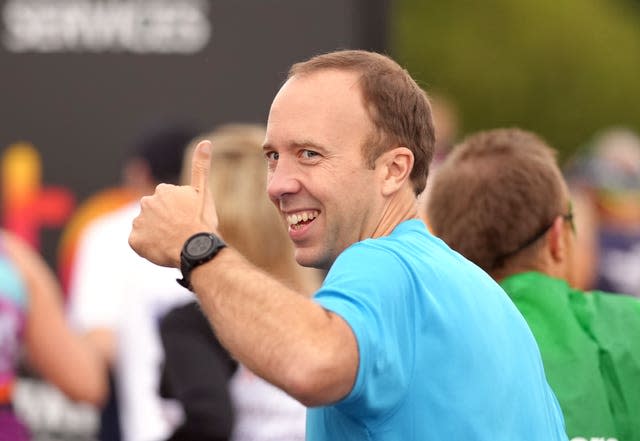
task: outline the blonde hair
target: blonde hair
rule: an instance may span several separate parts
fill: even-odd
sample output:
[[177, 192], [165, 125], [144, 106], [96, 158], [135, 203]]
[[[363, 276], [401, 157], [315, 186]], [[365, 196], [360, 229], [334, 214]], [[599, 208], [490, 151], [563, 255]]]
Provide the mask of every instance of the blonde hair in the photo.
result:
[[189, 183], [191, 172], [191, 160], [196, 144], [205, 138], [213, 143], [210, 179], [210, 190], [215, 201], [219, 219], [219, 231], [226, 242], [242, 254], [252, 263], [292, 287], [310, 294], [318, 288], [320, 281], [320, 273], [316, 270], [301, 267], [295, 260], [293, 246], [287, 234], [286, 228], [277, 210], [269, 200], [266, 193], [266, 165], [262, 150], [266, 130], [265, 126], [256, 124], [227, 124], [193, 140], [187, 148], [183, 162], [182, 183]]

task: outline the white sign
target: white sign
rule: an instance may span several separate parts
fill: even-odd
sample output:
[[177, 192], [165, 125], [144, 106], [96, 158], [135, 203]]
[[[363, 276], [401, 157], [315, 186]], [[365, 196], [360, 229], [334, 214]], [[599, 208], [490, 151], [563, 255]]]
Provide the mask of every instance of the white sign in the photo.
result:
[[202, 50], [209, 42], [212, 30], [208, 14], [208, 1], [202, 0], [8, 0], [1, 11], [3, 28], [1, 44], [7, 51], [15, 53], [103, 53], [107, 52], [145, 54], [191, 54]]

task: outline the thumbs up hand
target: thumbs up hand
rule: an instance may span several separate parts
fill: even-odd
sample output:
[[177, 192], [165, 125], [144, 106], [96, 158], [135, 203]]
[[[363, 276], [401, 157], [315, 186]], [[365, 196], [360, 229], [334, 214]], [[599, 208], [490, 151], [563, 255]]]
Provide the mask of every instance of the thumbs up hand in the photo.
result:
[[129, 238], [129, 245], [141, 256], [158, 265], [180, 268], [180, 252], [185, 241], [192, 235], [199, 232], [211, 232], [217, 235], [218, 218], [209, 187], [209, 178], [211, 158], [211, 142], [205, 139], [196, 146], [192, 159], [191, 185], [183, 186], [164, 184], [158, 185], [153, 195], [144, 197], [140, 200], [141, 212], [134, 220]]

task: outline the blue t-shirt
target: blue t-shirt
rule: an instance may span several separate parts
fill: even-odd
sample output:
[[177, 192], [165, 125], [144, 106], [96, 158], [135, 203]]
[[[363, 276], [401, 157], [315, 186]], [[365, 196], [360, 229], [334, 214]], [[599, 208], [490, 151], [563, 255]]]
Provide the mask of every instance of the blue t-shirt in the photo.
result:
[[420, 220], [402, 222], [389, 236], [356, 243], [343, 252], [333, 265], [315, 299], [319, 304], [343, 317], [356, 335], [360, 362], [354, 387], [346, 397], [334, 405], [309, 409], [307, 417], [307, 439], [311, 441], [327, 440], [380, 440], [391, 441], [430, 440], [545, 441], [566, 440], [563, 418], [556, 399], [546, 380], [538, 348], [526, 322], [505, 293], [487, 274], [429, 233]]

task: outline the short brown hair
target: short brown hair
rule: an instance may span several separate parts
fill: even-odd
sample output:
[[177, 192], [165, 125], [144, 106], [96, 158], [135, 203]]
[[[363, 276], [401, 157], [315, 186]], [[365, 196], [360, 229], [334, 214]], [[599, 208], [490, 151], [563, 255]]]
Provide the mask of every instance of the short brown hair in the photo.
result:
[[347, 50], [334, 52], [317, 56], [306, 61], [294, 64], [290, 69], [288, 78], [298, 75], [304, 75], [327, 69], [347, 70], [359, 73], [362, 95], [372, 120], [377, 130], [363, 147], [363, 155], [368, 166], [373, 168], [376, 159], [395, 144], [400, 144], [410, 149], [414, 156], [414, 165], [410, 176], [415, 193], [419, 194], [424, 190], [435, 143], [435, 136], [430, 105], [426, 94], [411, 77], [408, 72], [389, 57], [376, 53], [359, 50]]
[[434, 233], [443, 239], [447, 244], [490, 273], [494, 273], [515, 260], [532, 259], [539, 247], [539, 243], [529, 241], [551, 224], [557, 216], [566, 214], [567, 194], [566, 186], [556, 161], [555, 152], [538, 135], [518, 129], [498, 129], [476, 133], [469, 137], [455, 148], [439, 169], [433, 180], [427, 203], [427, 216]]

